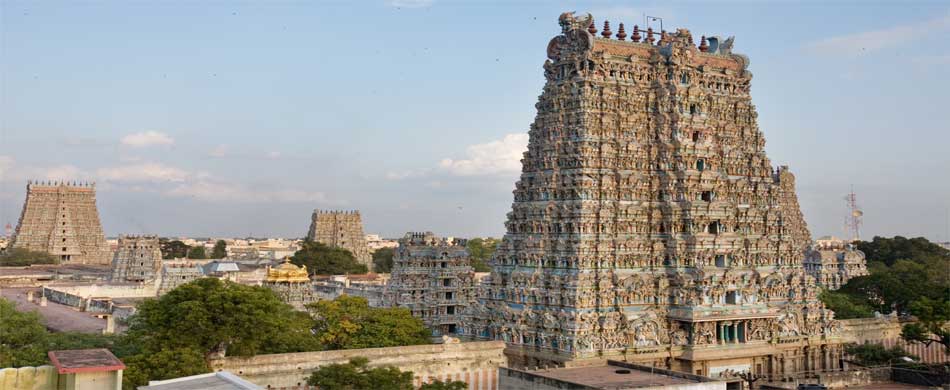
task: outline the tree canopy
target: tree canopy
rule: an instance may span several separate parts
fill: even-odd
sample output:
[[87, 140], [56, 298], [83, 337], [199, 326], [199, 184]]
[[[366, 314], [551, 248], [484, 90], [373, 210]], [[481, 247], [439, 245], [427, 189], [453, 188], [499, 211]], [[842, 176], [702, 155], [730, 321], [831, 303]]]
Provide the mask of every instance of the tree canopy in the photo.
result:
[[28, 250], [24, 248], [8, 248], [0, 257], [0, 266], [27, 266], [35, 264], [58, 264], [59, 260], [57, 257], [45, 252]]
[[434, 380], [430, 382], [425, 383], [420, 386], [419, 390], [467, 390], [469, 387], [467, 383], [462, 381], [446, 381]]
[[361, 297], [343, 295], [333, 300], [325, 300], [312, 303], [307, 306], [315, 319], [314, 331], [320, 342], [328, 349], [346, 349], [383, 347], [428, 344], [431, 333], [418, 318], [412, 316], [407, 308], [374, 308], [369, 306], [367, 300]]
[[490, 272], [491, 270], [488, 264], [499, 243], [499, 240], [492, 238], [475, 238], [467, 240], [466, 248], [472, 260], [472, 266], [476, 272]]
[[390, 366], [368, 368], [368, 359], [361, 357], [357, 357], [344, 364], [332, 364], [321, 367], [312, 373], [308, 380], [309, 385], [317, 386], [322, 390], [358, 390], [367, 389], [390, 390], [413, 390], [412, 382], [413, 376], [412, 372], [402, 372], [398, 368]]
[[380, 248], [373, 252], [372, 257], [373, 257], [374, 271], [378, 273], [387, 273], [391, 272], [393, 265], [394, 248]]
[[853, 278], [838, 290], [821, 294], [820, 299], [841, 318], [852, 318], [873, 317], [873, 312], [888, 313], [894, 311], [902, 315], [914, 315], [919, 322], [904, 325], [902, 335], [903, 339], [930, 344], [936, 342], [941, 344], [950, 352], [950, 332], [945, 325], [950, 319], [950, 251], [930, 242], [924, 238], [906, 238], [898, 236], [893, 238], [875, 237], [871, 242], [858, 242], [856, 247], [865, 253], [868, 263], [869, 275]]
[[47, 331], [36, 312], [18, 312], [14, 303], [0, 297], [0, 367], [15, 367], [41, 365], [47, 362], [46, 350], [48, 336]]
[[187, 256], [188, 259], [206, 259], [207, 255], [204, 246], [200, 245], [192, 246], [188, 251]]
[[217, 240], [212, 250], [211, 259], [222, 259], [227, 257], [227, 243], [223, 240]]
[[163, 259], [185, 258], [187, 256], [190, 246], [179, 240], [174, 240], [170, 241], [163, 238], [160, 241], [160, 248]]
[[364, 274], [368, 272], [366, 265], [358, 263], [353, 255], [347, 250], [341, 248], [331, 247], [319, 242], [307, 240], [303, 242], [301, 249], [296, 252], [291, 258], [291, 262], [299, 266], [306, 265], [310, 275]]

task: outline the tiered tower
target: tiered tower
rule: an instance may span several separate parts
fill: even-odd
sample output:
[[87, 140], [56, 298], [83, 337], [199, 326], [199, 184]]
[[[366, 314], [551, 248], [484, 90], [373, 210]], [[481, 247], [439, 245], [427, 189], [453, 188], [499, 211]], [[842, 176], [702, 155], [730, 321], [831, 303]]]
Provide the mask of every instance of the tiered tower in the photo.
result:
[[359, 211], [335, 211], [315, 210], [312, 215], [312, 221], [308, 234], [308, 239], [330, 246], [342, 248], [351, 252], [359, 263], [366, 265], [369, 270], [373, 269], [372, 257], [366, 243]]
[[464, 331], [476, 337], [507, 340], [509, 363], [516, 367], [573, 364], [575, 360], [609, 357], [647, 363], [714, 377], [742, 371], [779, 375], [834, 367], [842, 350], [836, 342], [837, 322], [816, 298], [817, 288], [802, 267], [803, 253], [811, 240], [795, 195], [794, 178], [786, 167], [773, 168], [766, 154], [750, 95], [751, 76], [747, 57], [732, 53], [733, 39], [701, 38], [698, 48], [689, 30], [657, 34], [634, 27], [631, 40], [611, 39], [609, 29], [596, 38], [593, 19], [566, 13], [559, 18], [563, 33], [549, 41], [544, 71], [547, 82], [536, 106], [538, 111], [506, 224], [507, 232], [492, 260], [493, 271]]
[[105, 240], [96, 205], [95, 185], [86, 183], [48, 182], [31, 182], [27, 186], [27, 197], [10, 247], [46, 252], [59, 257], [63, 263], [78, 264], [109, 264], [109, 247]]
[[145, 236], [121, 235], [118, 241], [118, 247], [113, 257], [111, 281], [116, 282], [140, 282], [153, 281], [161, 275], [162, 258], [158, 236]]
[[385, 299], [389, 305], [408, 308], [414, 316], [419, 317], [433, 332], [435, 336], [455, 334], [460, 332], [463, 311], [475, 302], [474, 270], [464, 240], [450, 240], [438, 237], [431, 232], [422, 233], [409, 232], [399, 242], [399, 247], [395, 250], [393, 267], [387, 288]]

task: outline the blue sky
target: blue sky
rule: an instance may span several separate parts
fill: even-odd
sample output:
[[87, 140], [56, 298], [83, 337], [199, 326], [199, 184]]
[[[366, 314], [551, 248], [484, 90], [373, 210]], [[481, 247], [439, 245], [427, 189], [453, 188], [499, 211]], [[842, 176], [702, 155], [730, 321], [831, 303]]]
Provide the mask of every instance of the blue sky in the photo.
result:
[[901, 234], [945, 240], [950, 201], [950, 97], [950, 6], [945, 2], [750, 2], [483, 2], [399, 0], [395, 1], [345, 2], [0, 2], [0, 222], [16, 224], [28, 179], [96, 180], [99, 190], [99, 207], [106, 233], [232, 236], [303, 236], [313, 208], [360, 209], [367, 231], [393, 236], [418, 229], [459, 236], [501, 235], [535, 103], [543, 85], [542, 69], [547, 41], [559, 32], [557, 17], [563, 11], [592, 12], [598, 21], [641, 25], [643, 13], [664, 17], [667, 30], [686, 26], [696, 35], [736, 35], [735, 51], [751, 57], [752, 93], [773, 165], [789, 165], [797, 177], [799, 199], [813, 235], [842, 234], [846, 195], [852, 183], [865, 212], [864, 236]]

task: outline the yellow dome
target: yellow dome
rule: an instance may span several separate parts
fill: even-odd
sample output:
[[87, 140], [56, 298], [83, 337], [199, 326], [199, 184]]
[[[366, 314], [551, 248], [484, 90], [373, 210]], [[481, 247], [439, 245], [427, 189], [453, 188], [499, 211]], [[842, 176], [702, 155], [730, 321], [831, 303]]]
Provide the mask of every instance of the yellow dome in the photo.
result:
[[309, 283], [310, 281], [307, 270], [305, 265], [299, 267], [291, 263], [289, 257], [285, 257], [284, 261], [276, 267], [268, 267], [266, 281], [272, 283], [284, 282], [303, 283]]

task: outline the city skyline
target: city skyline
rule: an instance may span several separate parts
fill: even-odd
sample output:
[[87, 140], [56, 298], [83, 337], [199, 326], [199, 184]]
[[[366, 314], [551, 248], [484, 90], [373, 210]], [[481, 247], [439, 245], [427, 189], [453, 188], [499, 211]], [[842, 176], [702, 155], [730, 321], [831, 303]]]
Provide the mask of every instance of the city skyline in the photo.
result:
[[[845, 17], [792, 4], [709, 6], [682, 2], [668, 8], [649, 5], [628, 7], [613, 3], [557, 5], [524, 4], [498, 9], [469, 3], [401, 2], [319, 7], [285, 3], [267, 6], [233, 5], [40, 5], [10, 2], [3, 5], [0, 117], [0, 223], [16, 225], [29, 178], [98, 181], [98, 206], [106, 234], [147, 233], [174, 236], [305, 236], [312, 209], [360, 209], [366, 232], [397, 238], [407, 231], [433, 231], [446, 236], [502, 236], [538, 94], [543, 84], [543, 45], [558, 32], [551, 23], [563, 11], [591, 12], [598, 22], [641, 24], [643, 13], [662, 16], [667, 29], [688, 28], [696, 35], [736, 35], [735, 51], [752, 57], [753, 93], [772, 165], [788, 165], [797, 178], [799, 199], [812, 236], [844, 235], [845, 195], [853, 184], [866, 216], [862, 237], [906, 235], [946, 241], [947, 211], [950, 207], [950, 181], [939, 178], [950, 159], [943, 151], [950, 137], [940, 113], [950, 46], [941, 38], [950, 27], [950, 9], [938, 3], [919, 3], [914, 7], [836, 5]], [[767, 36], [752, 33], [774, 28]]]

